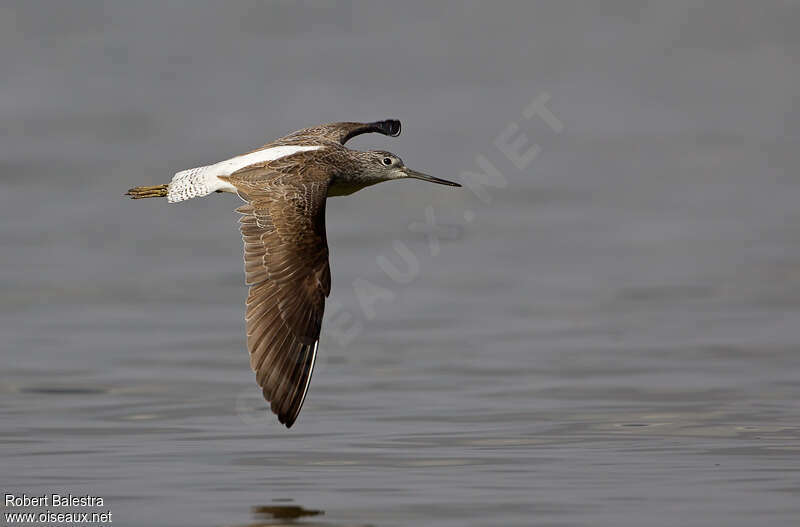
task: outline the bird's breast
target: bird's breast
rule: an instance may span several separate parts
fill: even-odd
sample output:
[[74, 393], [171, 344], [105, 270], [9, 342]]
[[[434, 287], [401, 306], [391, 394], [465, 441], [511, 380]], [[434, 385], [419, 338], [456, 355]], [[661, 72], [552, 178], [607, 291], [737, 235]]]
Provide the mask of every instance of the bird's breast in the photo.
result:
[[328, 197], [350, 195], [366, 187], [377, 183], [377, 181], [371, 181], [360, 179], [343, 177], [336, 177], [332, 182], [328, 190]]

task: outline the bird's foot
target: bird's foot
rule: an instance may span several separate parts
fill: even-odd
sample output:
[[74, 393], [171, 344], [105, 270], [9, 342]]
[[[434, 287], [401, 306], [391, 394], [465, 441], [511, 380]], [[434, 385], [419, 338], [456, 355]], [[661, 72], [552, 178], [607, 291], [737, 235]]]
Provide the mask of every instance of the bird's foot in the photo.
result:
[[127, 191], [125, 195], [129, 196], [133, 199], [138, 199], [160, 197], [167, 197], [167, 184], [162, 185], [150, 186], [141, 186], [132, 188]]

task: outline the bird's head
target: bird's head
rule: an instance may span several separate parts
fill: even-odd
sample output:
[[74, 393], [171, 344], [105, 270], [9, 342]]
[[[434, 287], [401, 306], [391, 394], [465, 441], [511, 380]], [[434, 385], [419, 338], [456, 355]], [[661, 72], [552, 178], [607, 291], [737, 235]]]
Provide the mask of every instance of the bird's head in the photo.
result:
[[363, 153], [363, 175], [378, 182], [397, 179], [412, 178], [439, 184], [458, 187], [462, 186], [458, 183], [438, 178], [421, 173], [406, 167], [400, 157], [390, 152], [384, 151], [368, 151]]

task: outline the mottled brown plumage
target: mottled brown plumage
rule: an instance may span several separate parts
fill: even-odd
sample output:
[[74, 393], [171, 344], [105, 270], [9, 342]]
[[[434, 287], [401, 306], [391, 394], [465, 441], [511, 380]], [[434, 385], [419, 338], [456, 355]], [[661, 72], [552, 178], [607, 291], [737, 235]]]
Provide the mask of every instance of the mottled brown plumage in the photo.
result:
[[303, 154], [297, 154], [293, 161], [274, 162], [242, 170], [230, 176], [229, 181], [240, 190], [240, 194], [249, 203], [236, 210], [242, 214], [240, 224], [244, 245], [246, 283], [250, 286], [246, 312], [247, 344], [253, 369], [264, 396], [282, 423], [291, 426], [300, 411], [312, 371], [315, 349], [319, 338], [325, 301], [330, 292], [331, 282], [325, 226], [325, 203], [330, 176], [328, 168], [317, 162], [303, 163]]
[[[362, 152], [346, 149], [343, 144], [356, 135], [372, 132], [393, 136], [400, 134], [400, 121], [387, 120], [371, 123], [334, 123], [300, 130], [266, 145], [246, 155], [249, 161], [255, 153], [264, 152], [263, 161], [253, 162], [226, 175], [212, 176], [219, 180], [219, 191], [234, 191], [247, 203], [236, 210], [241, 214], [240, 228], [243, 239], [246, 283], [249, 287], [245, 318], [251, 365], [264, 396], [281, 423], [291, 428], [302, 407], [311, 377], [320, 334], [326, 297], [330, 294], [331, 281], [325, 225], [325, 204], [328, 196], [345, 195], [381, 181], [410, 177], [454, 186], [458, 184], [424, 175], [406, 168], [396, 155], [384, 151]], [[128, 192], [134, 198], [167, 196], [167, 185], [153, 187], [136, 187]], [[216, 166], [193, 169], [193, 177], [205, 177], [201, 171]], [[291, 153], [275, 158], [269, 158], [278, 150]], [[199, 179], [208, 193], [207, 186], [207, 179]]]

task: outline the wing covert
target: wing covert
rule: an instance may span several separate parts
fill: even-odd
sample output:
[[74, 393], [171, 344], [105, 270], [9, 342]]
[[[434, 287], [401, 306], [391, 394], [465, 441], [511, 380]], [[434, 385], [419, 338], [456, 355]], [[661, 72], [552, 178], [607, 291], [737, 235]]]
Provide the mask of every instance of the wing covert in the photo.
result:
[[393, 137], [399, 136], [401, 131], [401, 124], [399, 120], [395, 119], [388, 119], [369, 123], [349, 122], [339, 122], [326, 124], [300, 130], [289, 135], [286, 139], [293, 139], [299, 137], [320, 138], [339, 143], [343, 145], [349, 140], [356, 136], [367, 133], [378, 133]]
[[240, 228], [243, 237], [246, 283], [250, 286], [246, 306], [247, 344], [253, 369], [264, 396], [281, 422], [290, 428], [300, 412], [309, 384], [315, 360], [324, 310], [325, 298], [329, 295], [331, 282], [325, 226], [325, 206], [328, 184], [327, 174], [306, 169], [288, 178], [268, 166], [250, 168], [246, 178], [237, 179], [235, 174], [229, 178], [248, 202], [237, 210], [241, 215]]

